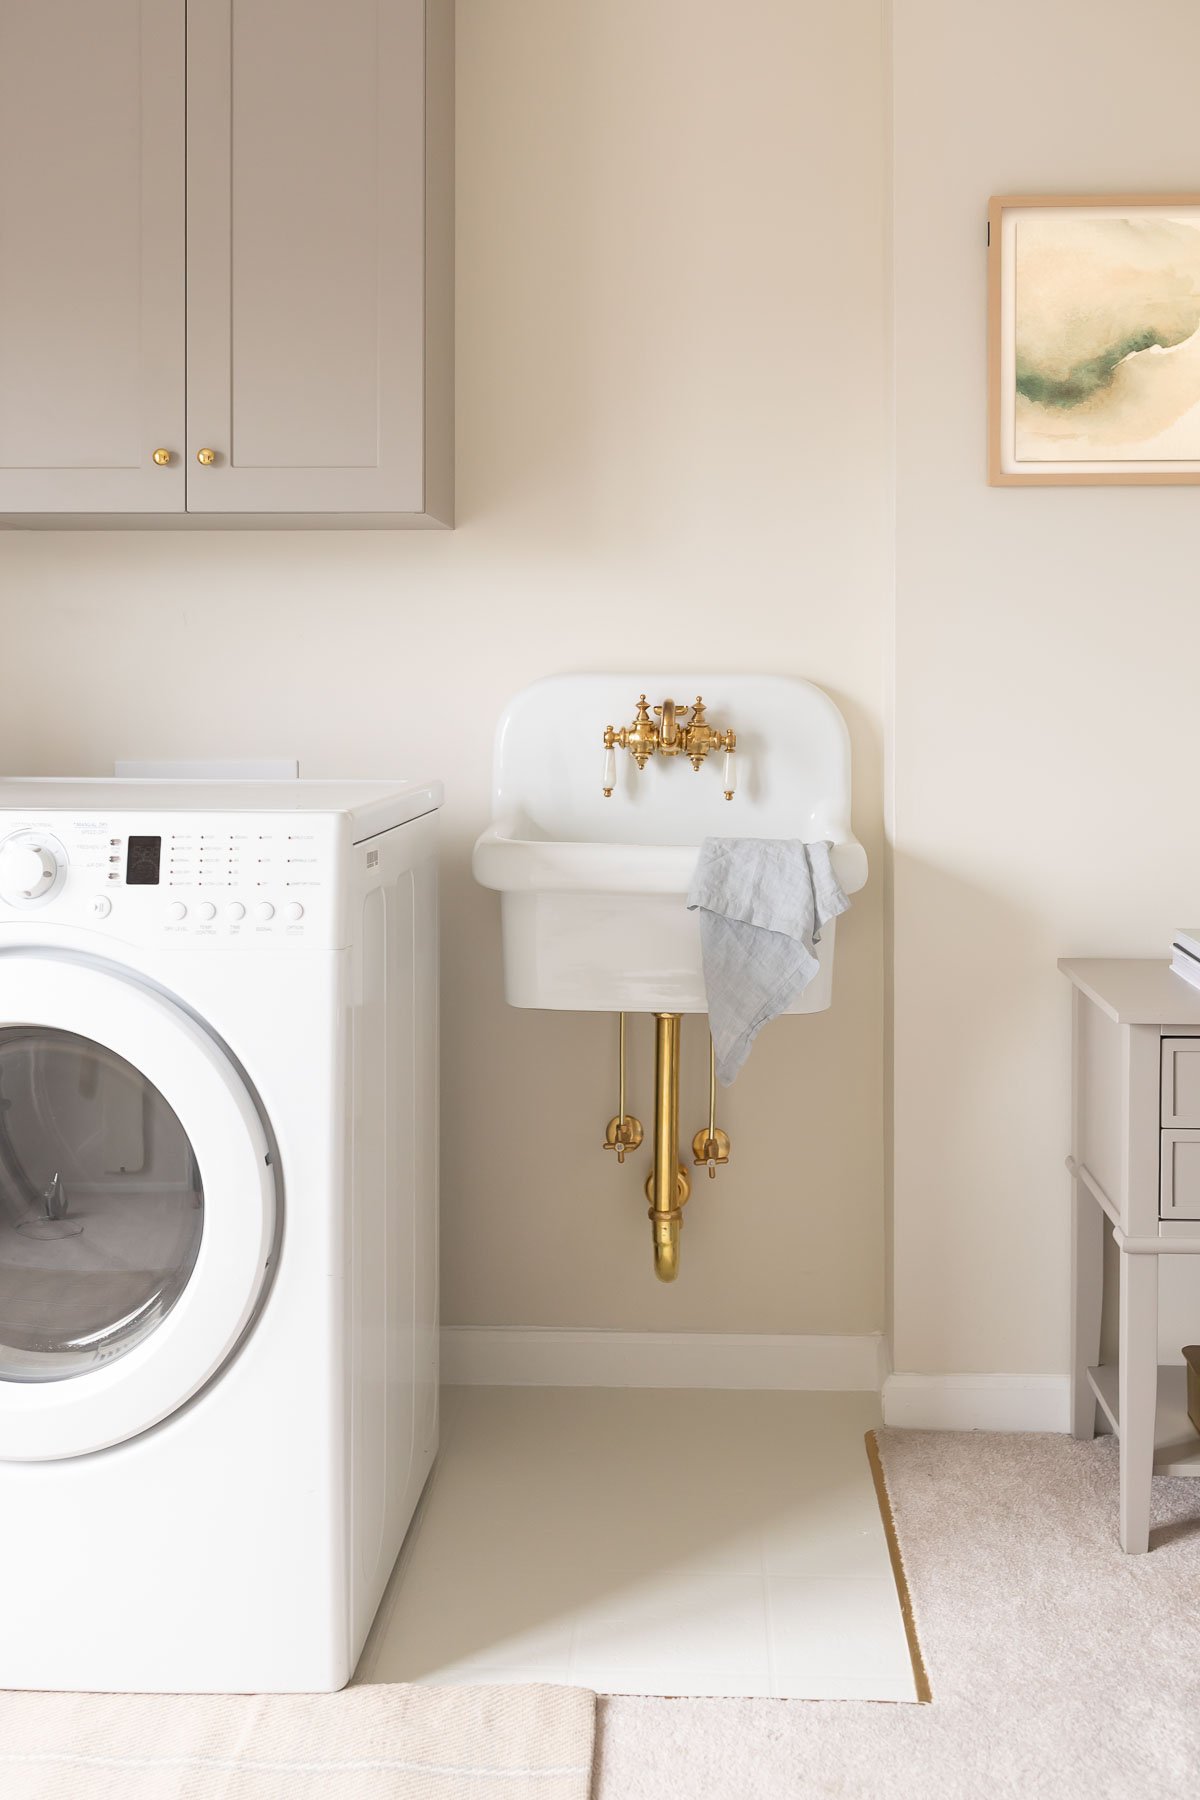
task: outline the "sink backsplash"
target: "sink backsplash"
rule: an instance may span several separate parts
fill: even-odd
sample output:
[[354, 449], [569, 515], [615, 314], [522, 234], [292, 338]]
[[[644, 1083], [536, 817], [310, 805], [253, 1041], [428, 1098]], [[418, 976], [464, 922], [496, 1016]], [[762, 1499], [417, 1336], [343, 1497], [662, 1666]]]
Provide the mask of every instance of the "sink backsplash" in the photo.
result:
[[[574, 841], [692, 844], [709, 835], [846, 840], [850, 837], [850, 745], [845, 723], [833, 700], [811, 683], [781, 676], [674, 673], [562, 675], [543, 679], [523, 690], [506, 707], [498, 728], [493, 776], [493, 820], [508, 819], [522, 836]], [[604, 729], [631, 724], [641, 692], [652, 708], [670, 697], [682, 712], [702, 695], [710, 722], [736, 732], [737, 789], [731, 802], [723, 798], [720, 753], [711, 754], [698, 771], [683, 757], [652, 756], [641, 771], [629, 751], [616, 751], [616, 785], [611, 799], [603, 795]]]

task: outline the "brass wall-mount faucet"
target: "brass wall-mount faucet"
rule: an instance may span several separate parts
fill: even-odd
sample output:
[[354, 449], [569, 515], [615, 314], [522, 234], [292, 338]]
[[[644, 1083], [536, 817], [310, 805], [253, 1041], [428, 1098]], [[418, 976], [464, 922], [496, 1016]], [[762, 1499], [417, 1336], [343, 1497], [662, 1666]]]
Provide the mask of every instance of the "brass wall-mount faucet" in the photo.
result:
[[652, 708], [659, 722], [651, 720], [646, 694], [641, 694], [638, 700], [634, 723], [620, 728], [606, 727], [603, 738], [605, 757], [603, 790], [605, 797], [612, 797], [616, 778], [616, 748], [626, 749], [632, 754], [640, 771], [644, 769], [649, 758], [656, 754], [666, 757], [682, 756], [691, 761], [694, 770], [699, 771], [710, 752], [724, 751], [723, 789], [726, 800], [732, 800], [736, 785], [733, 757], [736, 750], [736, 735], [732, 729], [722, 730], [708, 722], [702, 696], [697, 696], [690, 709], [668, 698]]

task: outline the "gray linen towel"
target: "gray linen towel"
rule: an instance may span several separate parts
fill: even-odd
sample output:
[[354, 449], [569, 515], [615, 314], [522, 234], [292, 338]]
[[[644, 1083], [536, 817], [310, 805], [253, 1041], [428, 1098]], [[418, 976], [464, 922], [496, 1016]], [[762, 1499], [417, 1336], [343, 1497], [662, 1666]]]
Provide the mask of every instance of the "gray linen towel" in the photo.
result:
[[731, 1085], [761, 1028], [791, 1005], [819, 970], [814, 948], [822, 927], [851, 905], [833, 871], [828, 840], [807, 844], [799, 841], [708, 837], [703, 842], [687, 898], [688, 909], [698, 911], [707, 1002], [719, 1082]]

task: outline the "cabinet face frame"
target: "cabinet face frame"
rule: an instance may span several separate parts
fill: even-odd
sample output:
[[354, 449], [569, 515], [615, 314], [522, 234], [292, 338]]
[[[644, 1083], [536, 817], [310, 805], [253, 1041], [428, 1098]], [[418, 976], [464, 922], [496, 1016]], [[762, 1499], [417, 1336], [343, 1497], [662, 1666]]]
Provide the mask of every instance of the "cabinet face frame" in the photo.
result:
[[[0, 514], [37, 513], [56, 526], [64, 514], [178, 514], [184, 507], [185, 101], [185, 0], [143, 0], [133, 6], [138, 64], [137, 174], [127, 190], [110, 192], [110, 212], [96, 206], [93, 268], [99, 281], [105, 254], [120, 256], [132, 236], [137, 245], [136, 317], [125, 322], [134, 339], [134, 391], [130, 398], [131, 419], [113, 420], [113, 433], [128, 431], [133, 460], [122, 463], [89, 463], [83, 445], [73, 451], [65, 425], [60, 461], [0, 466]], [[12, 128], [26, 137], [37, 183], [62, 191], [79, 182], [80, 168], [104, 163], [104, 148], [88, 115], [60, 118], [59, 95], [73, 91], [66, 59], [86, 56], [87, 32], [73, 33], [61, 3], [55, 10], [55, 27], [45, 70], [19, 71], [25, 85]], [[45, 18], [29, 0], [0, 0], [0, 17], [17, 29], [46, 29]], [[95, 32], [97, 15], [110, 13], [92, 0], [78, 0], [81, 19]], [[28, 160], [13, 170], [13, 180], [29, 184]], [[74, 276], [75, 295], [87, 296], [87, 273]], [[170, 452], [170, 463], [159, 466], [152, 459], [156, 448]], [[46, 306], [46, 331], [53, 331], [53, 306]], [[20, 108], [27, 101], [31, 117], [26, 129]], [[85, 66], [75, 87], [95, 73]], [[46, 220], [47, 246], [56, 223]]]
[[1176, 1146], [1187, 1146], [1200, 1138], [1200, 1116], [1193, 1116], [1185, 1098], [1180, 1111], [1177, 1081], [1179, 1068], [1188, 1069], [1182, 1059], [1200, 1055], [1200, 1027], [1172, 1026], [1163, 1028], [1160, 1047], [1160, 1168], [1159, 1172], [1160, 1212], [1159, 1236], [1168, 1237], [1193, 1237], [1200, 1234], [1200, 1198], [1193, 1195], [1193, 1185], [1177, 1168]]
[[1155, 1025], [1132, 1024], [1119, 1026], [1122, 1103], [1121, 1125], [1120, 1211], [1124, 1230], [1131, 1237], [1151, 1238], [1157, 1235], [1159, 1220], [1159, 1177], [1161, 1146], [1161, 1028]]

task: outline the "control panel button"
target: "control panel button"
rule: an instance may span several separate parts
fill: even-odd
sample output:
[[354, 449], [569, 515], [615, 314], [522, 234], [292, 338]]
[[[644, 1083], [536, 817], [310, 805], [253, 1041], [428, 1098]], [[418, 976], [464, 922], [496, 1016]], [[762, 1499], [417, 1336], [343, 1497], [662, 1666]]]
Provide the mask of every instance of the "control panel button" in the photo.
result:
[[167, 919], [171, 921], [181, 921], [187, 917], [187, 906], [182, 902], [176, 901], [168, 904], [165, 910]]
[[259, 921], [266, 922], [274, 918], [275, 910], [274, 905], [266, 900], [255, 905], [255, 916]]
[[283, 910], [283, 917], [292, 923], [300, 920], [304, 917], [304, 908], [301, 903], [294, 901], [286, 904]]
[[224, 910], [226, 918], [233, 922], [244, 920], [246, 909], [243, 903], [235, 901], [226, 905]]
[[112, 903], [106, 896], [100, 895], [94, 897], [91, 902], [91, 913], [98, 918], [107, 918], [112, 912]]
[[210, 902], [200, 902], [195, 909], [195, 914], [201, 920], [207, 922], [213, 920], [216, 915], [216, 905]]

